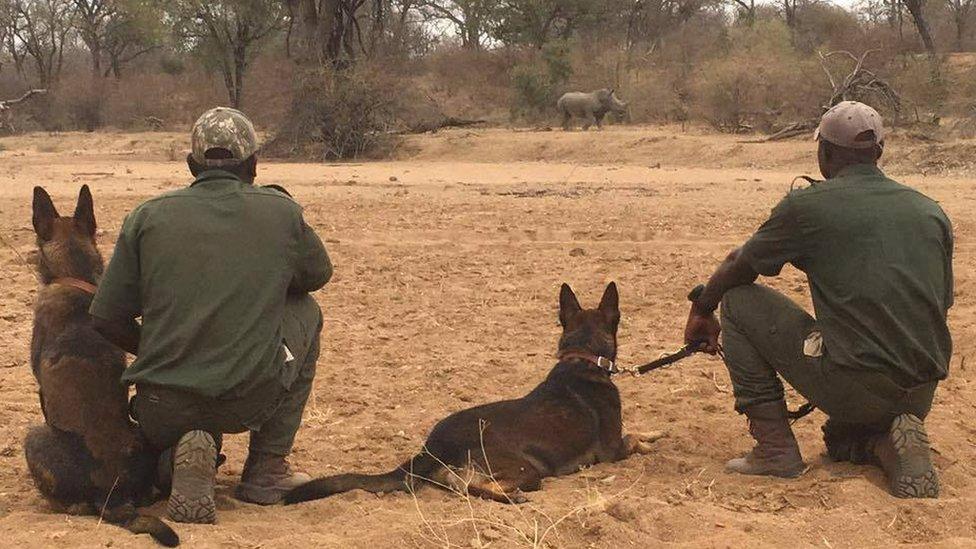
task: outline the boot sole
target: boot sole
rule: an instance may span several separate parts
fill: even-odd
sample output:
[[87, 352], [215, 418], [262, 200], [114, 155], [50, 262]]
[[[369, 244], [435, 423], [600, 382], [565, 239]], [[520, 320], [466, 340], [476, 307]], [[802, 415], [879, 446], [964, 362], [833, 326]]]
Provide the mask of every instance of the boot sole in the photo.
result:
[[240, 482], [235, 490], [235, 498], [241, 501], [261, 505], [273, 505], [281, 502], [285, 494], [295, 488], [311, 481], [312, 477], [306, 475], [299, 481], [292, 482], [287, 485], [270, 486], [252, 483], [244, 481]]
[[751, 464], [742, 458], [736, 458], [725, 463], [724, 471], [727, 473], [741, 474], [753, 476], [765, 476], [779, 478], [790, 479], [799, 478], [806, 468], [806, 465], [801, 461], [798, 465], [786, 468], [776, 468], [764, 467], [760, 465]]
[[174, 452], [174, 465], [172, 487], [168, 505], [168, 514], [173, 521], [184, 523], [211, 524], [216, 520], [216, 509], [214, 495], [214, 479], [216, 471], [217, 450], [214, 440], [208, 432], [196, 430], [187, 433], [181, 438]]
[[938, 475], [931, 462], [931, 453], [928, 436], [921, 419], [911, 414], [904, 414], [895, 418], [889, 431], [890, 440], [894, 448], [896, 457], [895, 469], [890, 479], [890, 490], [893, 495], [900, 498], [937, 498], [940, 490]]
[[261, 505], [273, 505], [279, 503], [283, 498], [285, 492], [281, 489], [254, 485], [241, 482], [235, 490], [235, 498], [241, 501]]

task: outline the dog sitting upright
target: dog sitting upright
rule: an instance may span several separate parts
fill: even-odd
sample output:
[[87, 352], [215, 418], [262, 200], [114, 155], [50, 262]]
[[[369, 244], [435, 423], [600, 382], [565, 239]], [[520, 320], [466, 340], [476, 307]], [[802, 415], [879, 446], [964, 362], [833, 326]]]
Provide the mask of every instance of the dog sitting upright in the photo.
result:
[[39, 394], [46, 425], [31, 428], [25, 441], [25, 457], [34, 482], [41, 493], [57, 507], [72, 513], [96, 514], [135, 533], [147, 533], [163, 545], [174, 546], [180, 542], [175, 532], [158, 518], [137, 513], [134, 506], [149, 499], [152, 493], [157, 458], [128, 417], [127, 389], [120, 380], [125, 365], [123, 352], [108, 342], [92, 328], [88, 310], [105, 264], [95, 245], [95, 222], [92, 197], [87, 186], [82, 186], [74, 216], [60, 218], [48, 193], [40, 187], [34, 187], [33, 222], [38, 244], [38, 270], [42, 285], [36, 300], [31, 350], [31, 367], [40, 387]]
[[649, 448], [635, 435], [622, 436], [621, 405], [618, 390], [610, 378], [616, 354], [616, 334], [620, 317], [616, 284], [610, 283], [597, 309], [583, 310], [570, 286], [561, 286], [559, 319], [564, 330], [558, 346], [558, 362], [542, 383], [524, 397], [482, 405], [452, 414], [434, 426], [422, 452], [388, 473], [375, 475], [344, 474], [316, 479], [291, 491], [283, 499], [289, 504], [316, 499], [355, 489], [377, 492], [411, 490], [418, 481], [429, 483], [505, 503], [525, 502], [523, 492], [540, 490], [542, 478], [568, 474], [595, 463], [616, 461]]

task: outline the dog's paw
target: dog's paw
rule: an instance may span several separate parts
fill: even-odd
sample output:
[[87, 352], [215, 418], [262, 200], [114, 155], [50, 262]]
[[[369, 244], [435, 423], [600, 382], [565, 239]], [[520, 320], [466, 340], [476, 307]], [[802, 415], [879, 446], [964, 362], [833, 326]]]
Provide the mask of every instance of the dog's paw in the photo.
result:
[[636, 434], [629, 434], [624, 437], [624, 444], [628, 454], [636, 454], [634, 453], [646, 454], [653, 451], [652, 443], [666, 436], [663, 431], [654, 431], [652, 432]]
[[513, 504], [520, 504], [527, 503], [529, 500], [521, 490], [515, 490], [517, 491], [507, 494], [509, 501]]

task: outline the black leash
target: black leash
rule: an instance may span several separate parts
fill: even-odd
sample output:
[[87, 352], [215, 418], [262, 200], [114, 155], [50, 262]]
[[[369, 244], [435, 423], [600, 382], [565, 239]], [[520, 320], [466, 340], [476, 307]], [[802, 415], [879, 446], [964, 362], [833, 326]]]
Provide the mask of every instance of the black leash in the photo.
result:
[[[675, 352], [664, 355], [657, 359], [637, 367], [625, 368], [616, 368], [618, 373], [630, 373], [636, 377], [657, 369], [673, 364], [699, 352], [704, 352], [704, 347], [707, 342], [700, 341], [687, 344]], [[815, 411], [816, 406], [808, 401], [795, 410], [788, 410], [788, 418], [792, 423]], [[688, 294], [688, 300], [695, 303], [704, 290], [704, 285], [698, 285]], [[724, 354], [720, 348], [717, 353], [724, 361]]]
[[672, 364], [699, 352], [703, 352], [699, 343], [685, 345], [675, 353], [665, 354], [660, 358], [637, 367], [626, 370], [638, 375], [642, 375], [646, 373]]
[[[675, 352], [664, 355], [657, 359], [637, 367], [633, 367], [619, 370], [630, 373], [636, 376], [667, 366], [690, 356], [698, 352], [702, 352], [702, 348], [706, 342], [694, 342], [685, 345]], [[688, 301], [695, 302], [699, 298], [704, 290], [704, 285], [697, 285], [688, 295]]]

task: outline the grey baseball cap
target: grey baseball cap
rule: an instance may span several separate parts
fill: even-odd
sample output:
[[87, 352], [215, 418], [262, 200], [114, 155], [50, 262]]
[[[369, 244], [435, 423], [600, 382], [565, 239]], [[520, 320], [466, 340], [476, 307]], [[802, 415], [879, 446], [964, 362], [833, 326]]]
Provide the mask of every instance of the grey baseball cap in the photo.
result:
[[830, 109], [823, 115], [814, 136], [816, 140], [824, 140], [839, 146], [854, 149], [864, 149], [883, 144], [885, 134], [881, 116], [875, 109], [863, 103], [855, 101], [843, 101]]
[[[218, 107], [209, 110], [202, 114], [193, 126], [191, 136], [192, 156], [197, 163], [209, 167], [220, 167], [238, 164], [255, 154], [258, 148], [258, 140], [253, 124], [243, 113], [235, 109], [224, 107]], [[206, 158], [206, 151], [217, 148], [229, 151], [233, 157], [217, 159]]]

